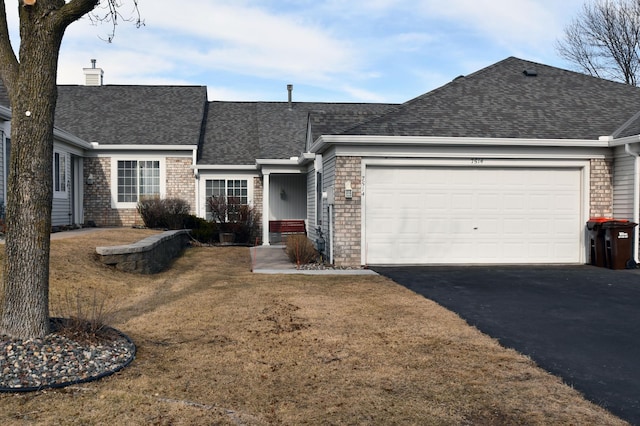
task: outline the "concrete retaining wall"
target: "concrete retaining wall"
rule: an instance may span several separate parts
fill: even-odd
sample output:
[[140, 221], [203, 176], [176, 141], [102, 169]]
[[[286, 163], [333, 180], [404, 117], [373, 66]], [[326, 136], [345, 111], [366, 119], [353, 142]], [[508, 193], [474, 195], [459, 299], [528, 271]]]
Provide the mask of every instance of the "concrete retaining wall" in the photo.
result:
[[102, 263], [109, 265], [113, 265], [118, 269], [127, 272], [146, 274], [151, 274], [159, 272], [166, 268], [173, 258], [179, 255], [186, 246], [188, 246], [190, 239], [188, 230], [174, 230], [151, 236], [132, 244], [116, 246], [97, 247], [96, 252]]

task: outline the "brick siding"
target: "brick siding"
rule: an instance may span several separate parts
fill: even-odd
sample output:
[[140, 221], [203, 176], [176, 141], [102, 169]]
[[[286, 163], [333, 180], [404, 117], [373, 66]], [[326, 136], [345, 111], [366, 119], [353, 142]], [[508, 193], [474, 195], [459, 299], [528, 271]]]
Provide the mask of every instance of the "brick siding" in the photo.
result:
[[259, 240], [258, 244], [262, 244], [262, 233], [263, 225], [262, 227], [263, 199], [263, 180], [259, 177], [253, 177], [253, 201], [252, 205], [256, 212], [260, 215], [258, 236]]
[[610, 160], [594, 159], [591, 161], [590, 192], [590, 217], [611, 217], [613, 214], [613, 162]]
[[[91, 173], [94, 179], [94, 185], [84, 185], [84, 212], [85, 224], [92, 220], [97, 226], [125, 226], [144, 225], [136, 209], [112, 209], [111, 204], [112, 197], [111, 188], [111, 157], [101, 158], [84, 158], [84, 182]], [[175, 197], [183, 199], [189, 203], [192, 212], [195, 212], [195, 185], [190, 158], [174, 158], [168, 157], [166, 161], [166, 197]]]
[[[338, 266], [352, 266], [361, 264], [361, 209], [362, 205], [361, 188], [361, 157], [337, 157], [336, 161], [334, 194], [335, 194], [334, 217], [335, 236], [334, 245], [334, 263]], [[351, 181], [352, 192], [353, 198], [345, 199], [345, 181]]]
[[181, 198], [189, 203], [191, 213], [195, 214], [196, 210], [195, 201], [195, 180], [193, 172], [191, 168], [192, 162], [191, 158], [172, 158], [170, 157], [166, 159], [166, 198]]

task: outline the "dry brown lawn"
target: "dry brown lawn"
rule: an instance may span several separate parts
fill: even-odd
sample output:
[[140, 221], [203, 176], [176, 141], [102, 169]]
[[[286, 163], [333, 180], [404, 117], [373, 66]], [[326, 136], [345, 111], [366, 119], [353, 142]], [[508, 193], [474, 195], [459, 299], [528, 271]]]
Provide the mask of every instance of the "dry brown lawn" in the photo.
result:
[[540, 369], [527, 358], [500, 345], [442, 307], [382, 277], [346, 276], [252, 275], [248, 248], [190, 248], [165, 272], [152, 276], [129, 275], [99, 264], [93, 257], [95, 246], [132, 242], [150, 234], [146, 230], [105, 231], [53, 242], [51, 280], [52, 315], [57, 313], [56, 301], [79, 289], [90, 301], [94, 293], [105, 295], [114, 313], [112, 325], [129, 335], [139, 347], [136, 360], [120, 373], [97, 382], [29, 394], [0, 394], [0, 424], [107, 424], [164, 425], [237, 424], [363, 424], [478, 425], [625, 424], [620, 420], [582, 398], [579, 393]]

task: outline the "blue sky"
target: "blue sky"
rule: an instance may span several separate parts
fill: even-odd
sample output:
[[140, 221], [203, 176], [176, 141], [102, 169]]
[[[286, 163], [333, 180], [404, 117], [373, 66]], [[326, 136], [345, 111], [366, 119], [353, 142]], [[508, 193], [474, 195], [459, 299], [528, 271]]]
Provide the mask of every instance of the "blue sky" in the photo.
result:
[[[286, 84], [293, 84], [295, 101], [348, 102], [403, 102], [445, 84], [457, 76], [471, 73], [511, 55], [569, 69], [573, 66], [556, 55], [555, 43], [562, 35], [563, 28], [579, 13], [584, 0], [223, 0], [199, 0], [195, 2], [178, 2], [166, 0], [139, 0], [141, 13], [147, 25], [137, 30], [133, 24], [120, 23], [113, 43], [101, 41], [111, 29], [108, 25], [93, 25], [86, 19], [74, 23], [67, 31], [60, 56], [58, 82], [62, 84], [83, 84], [82, 67], [90, 67], [90, 59], [95, 58], [104, 70], [104, 84], [183, 84], [208, 86], [210, 100], [260, 101], [285, 101], [287, 96]], [[122, 0], [124, 15], [132, 8], [131, 0]]]

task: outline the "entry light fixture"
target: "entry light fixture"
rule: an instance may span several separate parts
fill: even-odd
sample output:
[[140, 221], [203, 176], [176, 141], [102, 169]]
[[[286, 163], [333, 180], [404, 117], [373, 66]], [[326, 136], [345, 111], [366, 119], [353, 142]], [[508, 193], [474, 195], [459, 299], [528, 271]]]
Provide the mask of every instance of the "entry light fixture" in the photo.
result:
[[351, 184], [351, 181], [346, 181], [345, 184], [345, 198], [348, 199], [352, 199], [353, 197], [353, 192]]

